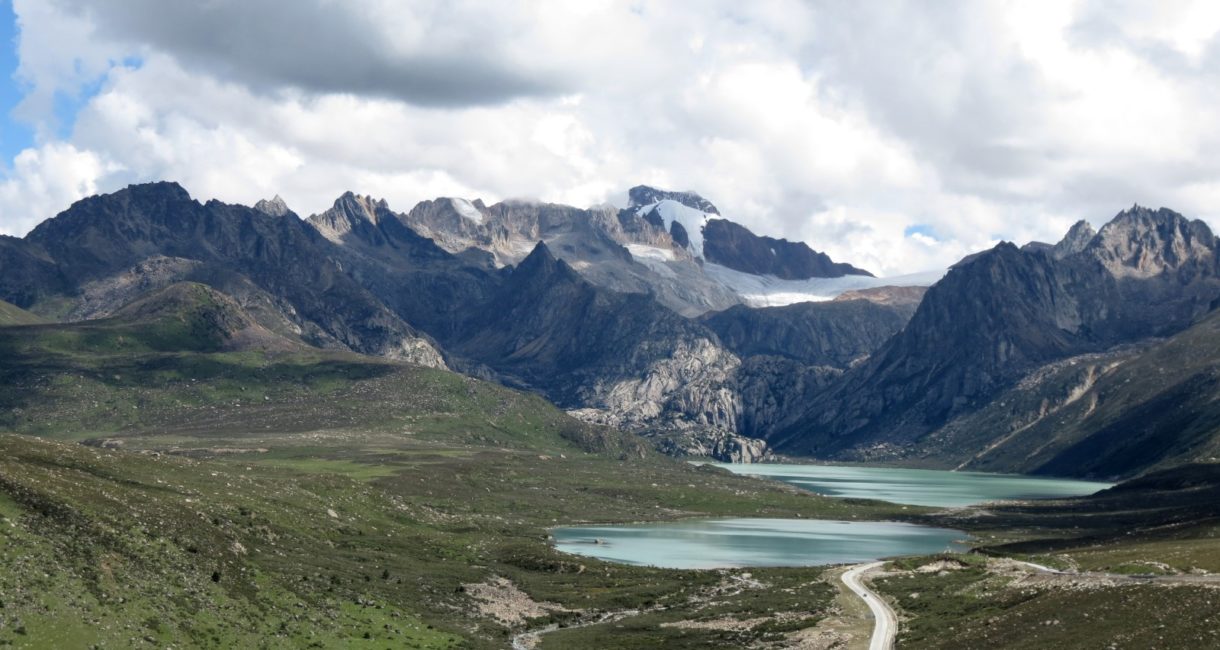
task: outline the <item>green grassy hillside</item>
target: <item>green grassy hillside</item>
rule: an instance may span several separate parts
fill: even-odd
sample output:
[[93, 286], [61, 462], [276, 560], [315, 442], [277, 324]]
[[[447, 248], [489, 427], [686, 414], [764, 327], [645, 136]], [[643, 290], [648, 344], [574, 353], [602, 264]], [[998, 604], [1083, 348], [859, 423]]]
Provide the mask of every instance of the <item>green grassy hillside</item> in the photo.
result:
[[37, 324], [47, 322], [38, 316], [15, 306], [7, 302], [0, 300], [0, 327], [7, 326]]
[[1199, 571], [1220, 572], [1220, 463], [1189, 465], [1156, 472], [1084, 498], [1005, 504], [991, 507], [989, 527], [1004, 529], [997, 534], [1010, 539], [985, 546], [983, 550], [992, 554], [1039, 555], [1046, 563], [1086, 570], [1132, 572], [1145, 571], [1183, 573]]
[[[705, 515], [888, 518], [913, 514], [917, 509], [831, 499], [654, 455], [632, 436], [579, 423], [539, 398], [451, 373], [344, 353], [324, 352], [256, 332], [231, 301], [189, 285], [103, 321], [0, 328], [0, 429], [14, 433], [0, 436], [0, 642], [29, 647], [393, 647], [500, 647], [527, 623], [499, 621], [483, 598], [499, 578], [510, 581], [500, 596], [538, 601], [534, 622], [583, 620], [616, 609], [665, 605], [667, 613], [637, 623], [630, 637], [646, 645], [678, 638], [698, 645], [731, 647], [781, 637], [785, 630], [761, 624], [733, 632], [663, 627], [661, 623], [700, 617], [707, 601], [735, 572], [684, 572], [621, 566], [559, 554], [547, 544], [547, 528], [564, 523], [630, 521]], [[808, 586], [799, 621], [812, 625], [829, 607], [831, 590]], [[764, 591], [754, 590], [719, 604], [715, 616], [752, 616]], [[803, 586], [812, 574], [796, 572], [778, 578]]]

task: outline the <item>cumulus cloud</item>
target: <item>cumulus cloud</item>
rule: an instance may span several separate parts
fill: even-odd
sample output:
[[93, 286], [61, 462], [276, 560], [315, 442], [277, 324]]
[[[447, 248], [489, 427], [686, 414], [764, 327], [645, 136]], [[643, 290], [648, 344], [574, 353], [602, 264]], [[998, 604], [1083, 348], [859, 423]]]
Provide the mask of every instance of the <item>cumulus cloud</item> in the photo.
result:
[[98, 180], [117, 170], [117, 165], [105, 161], [93, 152], [80, 150], [70, 144], [58, 142], [24, 150], [16, 156], [11, 172], [0, 184], [0, 213], [5, 217], [0, 222], [0, 234], [22, 235], [42, 221], [66, 208], [75, 200], [98, 193]]
[[[301, 214], [319, 211], [345, 189], [387, 197], [399, 209], [438, 195], [535, 198], [581, 205], [600, 203], [638, 182], [698, 191], [716, 203], [726, 215], [763, 234], [804, 240], [835, 257], [888, 275], [944, 266], [998, 240], [1054, 240], [1079, 217], [1099, 222], [1133, 202], [1173, 207], [1189, 215], [1220, 220], [1220, 160], [1211, 155], [1220, 136], [1219, 17], [1209, 4], [1022, 3], [652, 2], [442, 2], [214, 0], [204, 3], [161, 3], [148, 0], [19, 0], [21, 77], [30, 91], [19, 115], [42, 127], [39, 147], [15, 162], [3, 192], [29, 192], [40, 219], [65, 206], [50, 203], [72, 194], [32, 181], [51, 170], [51, 150], [75, 152], [63, 160], [95, 162], [66, 171], [64, 187], [105, 192], [132, 181], [176, 179], [198, 196], [247, 203], [279, 192]], [[47, 108], [56, 94], [86, 98], [66, 139], [58, 141]], [[19, 234], [34, 222], [6, 210], [0, 227]]]
[[477, 2], [470, 0], [420, 0], [404, 3], [375, 0], [211, 0], [207, 2], [166, 3], [159, 0], [48, 0], [62, 16], [83, 16], [104, 40], [142, 50], [168, 53], [185, 67], [222, 78], [238, 80], [256, 89], [296, 88], [317, 93], [341, 93], [392, 98], [423, 106], [459, 106], [495, 104], [518, 97], [554, 95], [577, 84], [583, 66], [636, 43], [629, 32], [632, 13], [599, 10], [600, 3], [547, 3], [544, 8], [528, 2]]

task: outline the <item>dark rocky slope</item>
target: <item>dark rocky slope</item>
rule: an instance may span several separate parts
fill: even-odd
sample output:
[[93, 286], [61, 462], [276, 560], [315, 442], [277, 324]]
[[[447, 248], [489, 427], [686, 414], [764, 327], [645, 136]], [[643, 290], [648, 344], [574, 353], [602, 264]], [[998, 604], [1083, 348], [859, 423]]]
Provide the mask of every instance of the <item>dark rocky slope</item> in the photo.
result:
[[[651, 435], [680, 434], [686, 439], [672, 442], [673, 450], [713, 450], [735, 440], [741, 404], [731, 382], [740, 360], [722, 347], [712, 331], [661, 306], [648, 295], [617, 293], [591, 285], [541, 243], [520, 265], [503, 270], [502, 283], [486, 303], [472, 305], [456, 331], [440, 338], [450, 353], [487, 365], [505, 383], [535, 390], [588, 421], [608, 424]], [[735, 459], [752, 459], [764, 446], [756, 443]], [[747, 441], [733, 441], [739, 447]]]
[[[311, 226], [294, 217], [276, 217], [254, 209], [212, 201], [200, 205], [175, 183], [153, 183], [81, 200], [56, 217], [39, 225], [23, 240], [10, 240], [11, 249], [0, 257], [0, 275], [9, 279], [1, 297], [23, 307], [70, 313], [90, 296], [112, 295], [117, 302], [95, 305], [90, 313], [75, 313], [80, 318], [106, 315], [139, 293], [119, 290], [123, 285], [146, 291], [184, 280], [199, 281], [262, 304], [275, 314], [269, 327], [276, 330], [286, 321], [308, 342], [325, 347], [337, 347], [430, 365], [442, 365], [441, 358], [426, 337], [391, 310], [342, 267], [340, 251]], [[21, 274], [33, 266], [37, 273]]]
[[738, 271], [759, 275], [769, 275], [788, 280], [841, 277], [845, 275], [858, 275], [873, 276], [869, 272], [846, 263], [836, 263], [827, 254], [812, 250], [806, 243], [756, 235], [742, 225], [723, 219], [709, 219], [704, 229], [704, 250], [707, 261], [725, 266]]
[[1083, 245], [1077, 240], [1088, 234], [1077, 228], [1059, 247], [1018, 249], [1007, 242], [958, 264], [928, 292], [909, 324], [865, 363], [849, 371], [833, 388], [819, 395], [799, 420], [772, 436], [773, 443], [792, 453], [855, 458], [900, 458], [918, 454], [926, 436], [953, 419], [977, 411], [1032, 370], [1068, 356], [1104, 351], [1120, 344], [1181, 332], [1211, 310], [1220, 296], [1216, 239], [1205, 225], [1164, 209], [1154, 211], [1137, 206], [1120, 214]]
[[871, 354], [901, 329], [908, 322], [915, 310], [916, 304], [885, 305], [862, 299], [796, 304], [782, 307], [754, 308], [739, 306], [703, 317], [702, 322], [715, 332], [726, 347], [740, 356], [776, 356], [794, 360], [807, 365], [845, 368]]
[[[1213, 312], [1198, 324], [1167, 339], [1151, 344], [1124, 347], [1107, 353], [1074, 357], [1035, 372], [980, 411], [954, 421], [929, 437], [926, 452], [948, 459], [954, 457], [953, 450], [969, 449], [980, 450], [961, 459], [960, 466], [969, 469], [1081, 476], [1128, 476], [1150, 469], [1169, 467], [1187, 462], [1220, 460], [1220, 312]], [[990, 432], [992, 441], [979, 441], [982, 432]]]

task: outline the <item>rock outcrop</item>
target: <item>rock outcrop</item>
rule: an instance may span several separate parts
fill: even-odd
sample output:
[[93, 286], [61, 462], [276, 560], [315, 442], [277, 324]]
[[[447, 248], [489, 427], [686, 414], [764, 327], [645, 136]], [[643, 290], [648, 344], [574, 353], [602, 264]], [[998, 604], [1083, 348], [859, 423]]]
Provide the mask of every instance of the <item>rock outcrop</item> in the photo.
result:
[[1054, 245], [1052, 249], [1052, 254], [1055, 258], [1060, 259], [1076, 254], [1084, 250], [1096, 236], [1096, 232], [1087, 221], [1082, 220], [1075, 223], [1061, 241]]
[[271, 200], [264, 199], [260, 200], [254, 205], [254, 209], [270, 216], [280, 217], [292, 214], [292, 212], [283, 199], [277, 194]]

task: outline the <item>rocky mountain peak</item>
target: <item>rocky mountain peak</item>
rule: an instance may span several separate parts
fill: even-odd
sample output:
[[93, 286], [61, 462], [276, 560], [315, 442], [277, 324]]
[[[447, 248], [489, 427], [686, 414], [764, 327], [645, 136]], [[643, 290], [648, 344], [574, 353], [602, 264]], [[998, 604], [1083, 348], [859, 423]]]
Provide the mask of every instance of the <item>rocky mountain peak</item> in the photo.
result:
[[114, 194], [114, 196], [126, 196], [144, 198], [157, 197], [168, 200], [179, 200], [190, 201], [191, 197], [188, 191], [178, 183], [173, 181], [157, 181], [148, 183], [132, 184]]
[[714, 205], [694, 192], [673, 192], [641, 185], [629, 189], [629, 198], [635, 215], [671, 237], [675, 248], [689, 252], [692, 257], [748, 274], [770, 276], [786, 280], [800, 280], [818, 277], [841, 277], [845, 275], [873, 275], [866, 271], [847, 264], [834, 262], [830, 257], [814, 250], [804, 243], [756, 235], [745, 227], [722, 217]]
[[516, 299], [531, 299], [546, 295], [565, 287], [580, 287], [580, 291], [593, 291], [592, 286], [585, 282], [580, 275], [565, 262], [556, 256], [544, 242], [539, 241], [530, 254], [509, 270], [508, 293]]
[[664, 200], [672, 200], [693, 209], [710, 214], [720, 214], [716, 206], [706, 199], [696, 193], [688, 191], [681, 192], [664, 190], [644, 185], [632, 187], [628, 192], [630, 206], [634, 208], [651, 205]]
[[32, 234], [54, 226], [58, 222], [62, 222], [64, 217], [79, 218], [92, 215], [101, 207], [112, 212], [130, 213], [129, 206], [145, 207], [150, 206], [162, 207], [187, 202], [195, 203], [187, 190], [176, 182], [159, 181], [147, 183], [129, 185], [125, 188], [109, 194], [91, 196], [76, 201], [66, 210], [56, 217], [45, 221], [35, 228]]
[[374, 199], [370, 196], [355, 194], [349, 190], [336, 200], [332, 209], [338, 211], [355, 220], [361, 220], [376, 223], [380, 220], [381, 214], [390, 211], [386, 199]]
[[396, 218], [383, 198], [378, 200], [348, 191], [337, 199], [331, 208], [308, 219], [326, 238], [337, 243], [341, 243], [353, 235], [369, 243], [377, 245], [384, 243], [384, 236], [378, 232], [378, 225], [384, 220]]
[[270, 216], [279, 217], [289, 214], [291, 211], [280, 195], [276, 194], [271, 200], [264, 199], [260, 200], [254, 205], [254, 209]]
[[562, 267], [566, 269], [566, 264], [561, 263], [543, 241], [539, 241], [528, 256], [523, 259], [514, 269], [514, 276], [552, 275]]
[[87, 197], [75, 202], [66, 210], [40, 224], [29, 233], [25, 239], [41, 246], [52, 256], [69, 253], [76, 256], [74, 270], [83, 276], [95, 276], [117, 268], [129, 267], [147, 256], [154, 246], [151, 242], [163, 237], [187, 239], [203, 208], [181, 185], [172, 181], [130, 185], [114, 193]]
[[1095, 237], [1097, 233], [1090, 223], [1081, 219], [1072, 226], [1062, 240], [1053, 247], [1051, 252], [1054, 257], [1060, 259], [1083, 251]]
[[1215, 264], [1217, 250], [1217, 240], [1207, 225], [1199, 220], [1189, 220], [1180, 214], [1165, 208], [1155, 210], [1136, 205], [1122, 212], [1102, 227], [1087, 248], [1115, 277], [1151, 277], [1193, 262], [1206, 261]]

